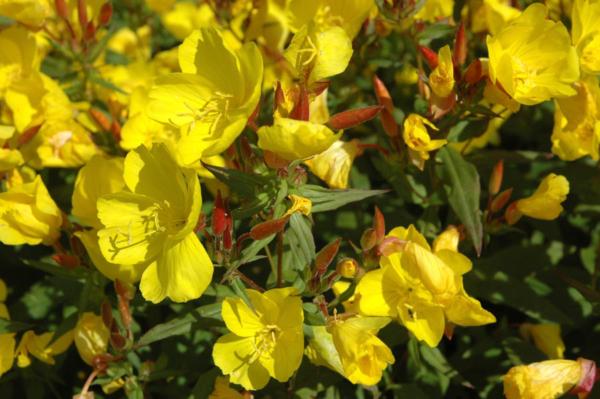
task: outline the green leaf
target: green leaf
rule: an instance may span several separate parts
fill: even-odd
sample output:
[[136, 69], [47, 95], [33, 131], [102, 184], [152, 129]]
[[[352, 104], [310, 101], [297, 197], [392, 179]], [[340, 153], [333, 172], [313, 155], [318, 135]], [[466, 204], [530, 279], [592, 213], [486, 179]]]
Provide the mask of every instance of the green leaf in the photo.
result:
[[86, 273], [83, 268], [67, 269], [58, 265], [39, 261], [24, 259], [20, 260], [26, 265], [47, 273], [60, 277], [70, 279], [82, 279], [86, 277]]
[[188, 313], [187, 315], [172, 320], [155, 326], [148, 331], [141, 337], [137, 343], [137, 347], [148, 345], [154, 342], [160, 341], [170, 337], [187, 334], [191, 331], [191, 326], [203, 318], [207, 318], [221, 320], [221, 302], [218, 303], [201, 306]]
[[390, 190], [363, 190], [359, 189], [337, 190], [329, 189], [314, 185], [305, 185], [298, 188], [298, 193], [302, 196], [308, 198], [312, 203], [312, 212], [314, 213], [335, 210], [347, 204], [360, 201], [370, 197], [387, 193]]
[[217, 368], [212, 368], [212, 369], [200, 375], [188, 399], [201, 399], [208, 398], [214, 389], [215, 379], [221, 374]]
[[476, 167], [463, 159], [460, 153], [450, 147], [446, 146], [438, 152], [438, 157], [442, 160], [443, 164], [438, 170], [438, 174], [445, 184], [446, 191], [450, 205], [464, 226], [473, 244], [478, 257], [481, 253], [483, 238], [483, 228], [481, 218], [481, 212], [479, 208], [480, 196], [480, 184], [479, 177]]
[[22, 331], [27, 330], [33, 328], [33, 325], [16, 321], [8, 320], [9, 319], [0, 318], [0, 334], [13, 333]]
[[288, 231], [290, 245], [291, 249], [304, 264], [297, 266], [302, 269], [309, 264], [310, 264], [315, 257], [316, 249], [313, 234], [308, 219], [298, 212], [292, 214], [289, 222], [290, 228]]
[[481, 136], [485, 132], [487, 128], [489, 123], [489, 119], [485, 118], [483, 119], [469, 119], [458, 121], [455, 125], [450, 128], [449, 133], [447, 139], [452, 142], [458, 142], [463, 141]]

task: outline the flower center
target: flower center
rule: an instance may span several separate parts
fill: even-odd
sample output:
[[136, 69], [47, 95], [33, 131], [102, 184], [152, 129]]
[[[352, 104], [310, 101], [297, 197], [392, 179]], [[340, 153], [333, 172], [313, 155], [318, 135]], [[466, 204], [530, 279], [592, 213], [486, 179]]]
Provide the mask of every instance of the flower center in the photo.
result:
[[266, 325], [261, 331], [257, 333], [255, 337], [254, 346], [256, 351], [259, 356], [266, 355], [270, 355], [273, 351], [277, 342], [278, 337], [281, 333], [281, 329], [277, 326], [273, 325]]

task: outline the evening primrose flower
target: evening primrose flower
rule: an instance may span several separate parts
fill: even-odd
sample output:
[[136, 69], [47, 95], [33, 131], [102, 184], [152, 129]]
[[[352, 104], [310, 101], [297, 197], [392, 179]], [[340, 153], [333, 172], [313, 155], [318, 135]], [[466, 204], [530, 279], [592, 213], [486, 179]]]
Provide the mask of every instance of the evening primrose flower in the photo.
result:
[[393, 364], [395, 360], [391, 351], [384, 342], [379, 339], [376, 335], [378, 331], [390, 322], [390, 318], [380, 317], [353, 317], [346, 319], [334, 317], [329, 324], [328, 329], [332, 336], [333, 342], [338, 352], [343, 370], [343, 374], [352, 384], [375, 385], [381, 380], [383, 371], [388, 365]]
[[118, 264], [112, 263], [105, 259], [101, 252], [98, 241], [97, 233], [103, 226], [97, 215], [97, 201], [102, 196], [122, 191], [126, 185], [123, 176], [124, 158], [112, 158], [96, 155], [86, 165], [79, 170], [75, 183], [72, 198], [72, 215], [76, 217], [81, 224], [92, 229], [80, 230], [74, 233], [82, 242], [92, 262], [101, 273], [111, 280], [117, 279], [131, 283], [139, 281], [143, 272], [147, 266], [148, 262], [142, 262], [134, 265]]
[[343, 29], [339, 27], [333, 27], [320, 31], [316, 29], [314, 24], [310, 24], [305, 26], [295, 34], [290, 44], [284, 53], [284, 56], [293, 67], [299, 77], [306, 80], [308, 85], [341, 73], [347, 68], [349, 62], [353, 52], [351, 40]]
[[536, 219], [547, 220], [552, 220], [557, 218], [563, 210], [561, 203], [565, 201], [569, 191], [569, 181], [563, 176], [550, 173], [542, 181], [534, 193], [529, 197], [516, 201], [516, 207], [520, 213]]
[[353, 140], [346, 142], [341, 140], [337, 140], [325, 151], [304, 162], [309, 168], [311, 172], [322, 180], [326, 182], [329, 187], [337, 189], [346, 189], [348, 186], [348, 180], [352, 165], [356, 157], [362, 154], [363, 150], [359, 146], [359, 140]]
[[511, 0], [483, 0], [482, 4], [472, 13], [471, 22], [471, 30], [475, 33], [487, 31], [493, 35], [497, 33], [503, 28], [505, 24], [515, 19], [521, 14], [520, 10], [511, 6]]
[[427, 119], [417, 114], [411, 114], [406, 117], [403, 126], [403, 137], [406, 144], [409, 149], [409, 155], [412, 161], [419, 169], [423, 170], [425, 162], [430, 158], [429, 152], [436, 150], [444, 146], [448, 141], [444, 139], [431, 139], [427, 129], [429, 127], [436, 131], [438, 130], [436, 126]]
[[523, 323], [519, 328], [520, 334], [526, 339], [532, 340], [536, 347], [551, 359], [558, 359], [562, 358], [565, 350], [564, 342], [562, 342], [560, 325], [555, 323], [547, 323], [539, 324]]
[[454, 0], [427, 0], [424, 4], [414, 17], [416, 19], [425, 20], [423, 21], [433, 22], [438, 19], [451, 17], [453, 12], [454, 4]]
[[452, 53], [449, 46], [447, 44], [438, 51], [438, 65], [431, 73], [429, 77], [429, 83], [433, 91], [438, 97], [445, 98], [451, 94], [455, 84], [454, 75], [454, 69], [452, 57]]
[[190, 164], [202, 158], [218, 154], [228, 148], [245, 127], [248, 119], [255, 109], [260, 98], [263, 69], [262, 56], [254, 43], [248, 43], [238, 49], [233, 49], [215, 28], [197, 30], [187, 38], [179, 48], [179, 63], [183, 73], [173, 73], [158, 77], [149, 95], [150, 101], [147, 111], [149, 116], [160, 122], [184, 129], [178, 144], [178, 150], [185, 164]]
[[242, 385], [245, 389], [254, 390], [263, 388], [272, 377], [281, 382], [287, 381], [298, 368], [301, 362], [304, 348], [303, 329], [303, 312], [301, 299], [295, 295], [296, 288], [271, 289], [263, 293], [253, 290], [246, 290], [252, 307], [239, 298], [225, 298], [222, 307], [222, 317], [230, 333], [218, 339], [213, 348], [213, 360], [223, 373], [229, 376], [231, 382]]
[[521, 104], [532, 105], [548, 100], [553, 97], [564, 97], [576, 94], [573, 84], [579, 79], [579, 64], [576, 50], [571, 44], [570, 38], [566, 29], [560, 22], [554, 22], [547, 19], [547, 8], [542, 4], [536, 3], [529, 6], [520, 16], [509, 23], [499, 32], [495, 35], [487, 37], [487, 44], [489, 55], [489, 75], [492, 82], [501, 84], [504, 90], [513, 98]]
[[15, 354], [18, 367], [28, 367], [31, 363], [30, 355], [47, 364], [54, 365], [55, 361], [54, 357], [66, 351], [73, 341], [73, 331], [71, 330], [61, 336], [52, 342], [54, 336], [54, 332], [49, 332], [38, 335], [31, 331], [26, 331], [21, 338], [20, 342], [16, 349]]
[[600, 74], [600, 26], [598, 22], [600, 19], [600, 2], [596, 0], [576, 0], [573, 2], [572, 15], [572, 39], [579, 55], [580, 64], [583, 71], [592, 74]]
[[360, 281], [356, 289], [356, 294], [360, 295], [359, 306], [361, 314], [372, 316], [388, 316], [398, 320], [420, 340], [424, 341], [431, 347], [436, 347], [443, 335], [446, 321], [462, 326], [477, 326], [495, 322], [495, 316], [483, 309], [478, 301], [467, 294], [463, 287], [462, 276], [472, 268], [470, 260], [458, 252], [455, 246], [458, 241], [450, 238], [458, 233], [450, 230], [449, 235], [435, 242], [433, 251], [423, 236], [412, 225], [407, 228], [400, 227], [392, 230], [387, 237], [396, 240], [399, 244], [396, 250], [381, 257], [380, 264], [381, 268], [368, 272]]
[[[12, 26], [0, 31], [0, 48], [2, 48], [0, 55], [0, 96], [12, 84], [21, 79], [25, 78], [39, 67], [39, 57], [35, 37], [32, 33], [22, 26]], [[2, 4], [0, 1], [0, 10], [2, 10]], [[5, 15], [2, 11], [0, 14]]]
[[195, 171], [180, 167], [164, 144], [155, 144], [149, 149], [142, 146], [128, 153], [125, 159], [123, 176], [127, 190], [102, 196], [97, 203], [98, 217], [103, 226], [97, 233], [101, 252], [108, 262], [125, 265], [148, 264], [142, 275], [140, 289], [145, 299], [157, 303], [168, 297], [177, 303], [199, 298], [211, 281], [213, 270], [212, 262], [194, 231], [201, 209], [200, 185]]
[[290, 26], [293, 31], [298, 31], [304, 26], [312, 22], [318, 27], [325, 29], [335, 26], [343, 28], [350, 39], [352, 39], [356, 36], [365, 20], [375, 6], [375, 0], [291, 0], [287, 7]]
[[588, 76], [576, 85], [577, 92], [575, 96], [555, 100], [554, 126], [552, 134], [552, 152], [564, 160], [571, 161], [588, 155], [595, 160], [599, 160], [600, 142], [600, 89], [598, 78], [594, 76]]
[[214, 388], [208, 399], [243, 399], [246, 397], [240, 393], [232, 388], [229, 383], [229, 378], [219, 376], [215, 379]]
[[551, 360], [523, 365], [516, 366], [510, 369], [508, 373], [504, 376], [504, 393], [507, 399], [551, 399], [558, 398], [572, 390], [575, 387], [586, 377], [586, 372], [590, 368], [589, 364], [594, 362], [581, 358], [576, 361], [570, 360]]
[[62, 224], [62, 213], [50, 196], [40, 176], [36, 176], [34, 181], [11, 187], [8, 191], [0, 193], [0, 242], [9, 245], [19, 245], [24, 244], [35, 245], [39, 244], [52, 245], [60, 235], [60, 228]]
[[95, 356], [106, 353], [110, 336], [110, 331], [105, 325], [101, 316], [95, 314], [90, 312], [85, 312], [80, 317], [73, 331], [74, 342], [78, 352], [85, 363], [91, 365]]
[[[12, 368], [14, 361], [14, 352], [16, 344], [15, 335], [14, 333], [5, 333], [0, 335], [0, 376], [1, 376]], [[7, 295], [7, 288], [5, 282], [0, 278], [0, 318], [9, 320], [10, 316], [7, 308], [4, 302], [6, 301]]]
[[308, 121], [303, 121], [287, 118], [275, 118], [273, 126], [263, 126], [258, 131], [258, 146], [262, 149], [272, 152], [284, 159], [290, 161], [308, 158], [321, 153], [329, 148], [341, 136], [342, 132], [335, 133], [326, 126]]
[[52, 10], [50, 4], [47, 0], [0, 0], [0, 15], [8, 17], [26, 26], [37, 28], [41, 27], [47, 17], [48, 17], [52, 14]]

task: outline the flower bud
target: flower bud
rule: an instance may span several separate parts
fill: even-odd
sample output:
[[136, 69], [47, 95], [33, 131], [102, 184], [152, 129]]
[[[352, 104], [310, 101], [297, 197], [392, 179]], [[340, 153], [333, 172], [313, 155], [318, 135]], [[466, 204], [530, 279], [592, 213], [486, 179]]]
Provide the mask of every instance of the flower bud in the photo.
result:
[[456, 65], [464, 65], [467, 55], [467, 41], [465, 31], [464, 23], [461, 22], [457, 30], [455, 38], [454, 48], [453, 55], [453, 59]]
[[55, 0], [55, 6], [57, 14], [60, 18], [64, 19], [68, 19], [68, 11], [67, 6], [65, 0]]
[[377, 206], [375, 206], [374, 218], [373, 223], [373, 227], [376, 233], [377, 241], [378, 243], [382, 241], [385, 236], [385, 221], [384, 216], [381, 212]]
[[522, 213], [517, 209], [516, 202], [512, 202], [508, 207], [505, 212], [504, 217], [506, 221], [509, 225], [513, 225], [518, 222], [518, 220], [522, 217]]
[[490, 205], [490, 209], [493, 213], [498, 212], [508, 203], [512, 194], [513, 189], [509, 187], [509, 189], [503, 191], [493, 199], [491, 204]]
[[104, 26], [108, 25], [112, 17], [113, 11], [113, 10], [112, 6], [110, 2], [108, 2], [102, 5], [99, 16], [99, 24], [100, 26]]
[[323, 275], [332, 261], [338, 253], [341, 241], [342, 240], [338, 238], [324, 247], [319, 252], [316, 256], [315, 265], [315, 275], [319, 276]]
[[77, 9], [79, 22], [82, 29], [84, 32], [86, 29], [88, 24], [88, 20], [86, 4], [85, 0], [78, 0], [77, 3]]
[[421, 53], [425, 59], [431, 69], [435, 69], [438, 65], [438, 54], [429, 48], [424, 46], [419, 46], [418, 48]]
[[345, 278], [351, 279], [355, 277], [357, 273], [359, 267], [357, 261], [351, 258], [344, 258], [337, 263], [336, 268], [336, 272], [341, 276]]
[[466, 70], [464, 74], [464, 81], [471, 85], [475, 84], [480, 81], [483, 77], [483, 71], [482, 64], [480, 59], [476, 59], [470, 63]]
[[297, 102], [294, 108], [290, 114], [290, 118], [303, 121], [309, 121], [309, 105], [310, 103], [308, 93], [304, 87], [301, 87]]
[[107, 349], [110, 332], [104, 324], [102, 317], [90, 312], [84, 312], [81, 316], [74, 330], [74, 342], [81, 357], [87, 364], [91, 365], [95, 356], [106, 353]]
[[221, 236], [225, 230], [227, 226], [227, 217], [228, 217], [221, 194], [220, 190], [218, 190], [215, 201], [212, 216], [212, 231], [215, 236]]
[[278, 219], [270, 220], [260, 223], [252, 227], [250, 233], [250, 237], [255, 240], [259, 240], [267, 237], [278, 232], [283, 231], [289, 219], [289, 215]]
[[334, 129], [338, 130], [350, 128], [361, 124], [374, 118], [384, 107], [381, 105], [374, 105], [361, 108], [353, 109], [341, 112], [334, 115], [330, 118], [328, 124]]
[[503, 176], [503, 160], [499, 160], [494, 167], [492, 171], [489, 183], [488, 190], [489, 194], [493, 196], [497, 194], [500, 190], [502, 184]]
[[364, 232], [361, 237], [360, 241], [361, 247], [364, 251], [368, 251], [377, 245], [378, 240], [376, 230], [373, 228], [369, 228], [364, 231]]

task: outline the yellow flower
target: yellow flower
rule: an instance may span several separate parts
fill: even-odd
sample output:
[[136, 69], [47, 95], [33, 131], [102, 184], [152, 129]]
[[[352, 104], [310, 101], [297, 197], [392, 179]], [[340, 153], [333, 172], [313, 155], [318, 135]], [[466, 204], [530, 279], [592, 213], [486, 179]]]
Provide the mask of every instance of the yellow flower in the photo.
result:
[[312, 202], [307, 198], [293, 194], [288, 197], [292, 202], [291, 206], [284, 216], [292, 215], [293, 213], [298, 212], [307, 216], [310, 215], [312, 207]]
[[212, 262], [194, 231], [201, 208], [200, 184], [194, 170], [179, 167], [172, 155], [164, 144], [155, 144], [149, 149], [143, 146], [129, 153], [125, 159], [123, 176], [127, 190], [101, 197], [97, 203], [99, 219], [103, 226], [98, 232], [100, 250], [107, 261], [118, 264], [131, 265], [150, 263], [143, 272], [140, 287], [144, 299], [157, 303], [168, 297], [177, 303], [199, 298], [211, 281], [213, 270]]
[[417, 12], [414, 17], [418, 19], [424, 20], [429, 22], [433, 22], [438, 19], [451, 17], [453, 12], [454, 4], [454, 0], [429, 0], [424, 3], [422, 8]]
[[597, 78], [593, 76], [588, 76], [576, 86], [577, 95], [570, 97], [555, 100], [554, 128], [552, 134], [552, 152], [564, 160], [571, 161], [588, 155], [595, 160], [599, 160], [600, 138], [600, 86]]
[[346, 142], [337, 140], [326, 150], [310, 159], [305, 161], [311, 172], [321, 179], [326, 182], [329, 187], [339, 189], [346, 189], [348, 186], [348, 180], [354, 159], [362, 153], [362, 149], [358, 147], [359, 140], [353, 140]]
[[[342, 303], [346, 312], [353, 313], [359, 313], [359, 303], [360, 295], [357, 295], [355, 291], [355, 293]], [[351, 284], [350, 282], [340, 280], [335, 282], [332, 286], [332, 290], [335, 296], [338, 297], [342, 294], [348, 289], [350, 288]], [[352, 278], [355, 276], [347, 277], [348, 278]]]
[[518, 17], [521, 13], [518, 9], [511, 6], [511, 0], [483, 0], [482, 4], [472, 13], [471, 22], [472, 25], [471, 30], [475, 33], [487, 31], [493, 35], [497, 33], [509, 22]]
[[389, 323], [390, 319], [383, 317], [354, 317], [344, 320], [334, 318], [328, 327], [333, 339], [334, 344], [339, 354], [345, 377], [354, 384], [375, 385], [380, 381], [383, 371], [389, 364], [393, 364], [395, 360], [390, 349], [376, 335], [379, 330]]
[[534, 193], [529, 197], [517, 201], [516, 205], [519, 212], [530, 217], [543, 220], [552, 220], [557, 218], [563, 210], [561, 203], [565, 201], [569, 191], [569, 181], [563, 176], [550, 173], [542, 181]]
[[223, 301], [222, 317], [230, 333], [218, 339], [213, 348], [213, 360], [223, 373], [229, 376], [231, 382], [242, 385], [245, 389], [254, 390], [263, 388], [272, 377], [281, 382], [287, 381], [300, 365], [304, 348], [303, 329], [303, 312], [301, 299], [295, 295], [296, 288], [271, 289], [263, 294], [253, 290], [246, 290], [253, 309], [248, 306], [242, 299], [229, 297]]
[[[4, 334], [0, 334], [0, 376], [1, 376], [12, 368], [14, 361], [14, 353], [16, 344], [15, 335], [14, 333], [8, 333]], [[7, 288], [5, 282], [0, 278], [0, 318], [7, 319], [11, 319], [7, 308], [4, 302], [7, 297]]]
[[532, 105], [548, 100], [553, 97], [564, 97], [576, 94], [573, 85], [579, 78], [579, 66], [577, 54], [571, 43], [567, 30], [561, 23], [546, 19], [548, 9], [542, 4], [536, 3], [529, 6], [520, 16], [509, 23], [496, 35], [487, 37], [487, 44], [489, 55], [489, 75], [493, 83], [499, 83], [509, 95], [521, 104]]
[[504, 377], [504, 393], [507, 399], [551, 399], [558, 398], [572, 389], [581, 379], [584, 358], [577, 361], [569, 360], [551, 360], [512, 367]]
[[446, 144], [448, 140], [442, 139], [434, 139], [432, 140], [427, 130], [427, 126], [436, 131], [438, 130], [435, 125], [425, 118], [416, 114], [411, 114], [406, 117], [403, 126], [403, 138], [409, 149], [409, 155], [412, 161], [419, 169], [423, 170], [425, 161], [429, 159], [429, 152], [433, 151], [440, 148]]
[[583, 71], [592, 74], [600, 74], [600, 26], [598, 22], [600, 19], [600, 2], [596, 0], [576, 0], [573, 2], [572, 15], [572, 35], [573, 43], [576, 47], [580, 58], [580, 64]]
[[26, 331], [23, 335], [19, 344], [15, 352], [18, 367], [28, 367], [31, 363], [30, 354], [39, 360], [50, 365], [55, 365], [54, 357], [66, 351], [73, 341], [73, 331], [69, 331], [51, 343], [54, 336], [54, 332], [49, 332], [37, 335], [32, 331]]
[[149, 116], [160, 122], [185, 129], [178, 145], [178, 150], [185, 164], [190, 164], [202, 158], [219, 154], [231, 145], [244, 128], [250, 115], [254, 112], [260, 98], [263, 69], [263, 63], [261, 55], [255, 44], [249, 43], [238, 49], [233, 49], [216, 29], [202, 29], [191, 34], [179, 48], [179, 63], [183, 73], [173, 73], [157, 78], [149, 96], [151, 101], [148, 107]]
[[210, 5], [205, 3], [200, 5], [190, 2], [176, 2], [171, 10], [166, 11], [161, 17], [161, 20], [166, 29], [178, 39], [183, 40], [191, 34], [195, 29], [208, 28], [212, 26], [216, 26], [215, 14], [212, 10]]
[[451, 94], [455, 84], [454, 75], [454, 69], [452, 57], [452, 53], [450, 48], [447, 44], [438, 51], [438, 65], [431, 73], [429, 77], [429, 82], [433, 91], [438, 97], [445, 98]]
[[23, 157], [19, 150], [9, 148], [10, 140], [13, 136], [16, 130], [13, 126], [0, 125], [0, 148], [0, 168], [0, 172], [7, 172], [20, 165], [24, 162]]
[[292, 30], [297, 31], [309, 23], [314, 22], [316, 26], [326, 29], [330, 27], [337, 26], [343, 28], [349, 37], [353, 39], [359, 31], [363, 23], [375, 6], [374, 0], [290, 0], [288, 7], [288, 16]]
[[562, 342], [560, 325], [552, 323], [539, 324], [523, 323], [519, 329], [522, 336], [526, 339], [532, 339], [536, 347], [551, 359], [561, 359], [565, 350], [564, 342]]
[[[0, 52], [0, 96], [13, 83], [27, 76], [39, 67], [39, 59], [35, 37], [33, 34], [23, 27], [19, 26], [12, 26], [0, 31], [0, 48], [2, 48], [2, 52]], [[0, 2], [0, 11], [2, 6]]]
[[209, 395], [208, 399], [243, 399], [245, 398], [242, 394], [230, 387], [229, 380], [227, 377], [218, 376], [215, 381], [213, 392]]
[[35, 28], [41, 27], [47, 17], [51, 16], [52, 12], [49, 2], [46, 0], [0, 0], [0, 15], [8, 17], [27, 26]]
[[80, 317], [73, 332], [75, 345], [81, 357], [87, 364], [92, 365], [92, 361], [95, 356], [106, 353], [110, 336], [110, 331], [104, 324], [102, 317], [90, 312], [85, 312]]
[[350, 39], [344, 30], [339, 27], [332, 27], [325, 30], [317, 30], [314, 24], [310, 24], [305, 26], [295, 34], [290, 44], [284, 53], [284, 56], [293, 67], [299, 77], [306, 80], [309, 85], [313, 83], [341, 73], [346, 69], [352, 55], [352, 44]]
[[468, 272], [472, 266], [470, 260], [456, 251], [452, 237], [455, 233], [451, 231], [443, 233], [443, 237], [436, 241], [433, 252], [423, 236], [411, 225], [408, 229], [400, 228], [393, 229], [388, 235], [404, 245], [402, 249], [381, 257], [380, 264], [381, 268], [368, 272], [360, 281], [356, 289], [356, 294], [360, 295], [359, 306], [361, 314], [372, 316], [387, 316], [397, 319], [419, 339], [424, 341], [431, 347], [437, 346], [443, 335], [446, 320], [460, 326], [476, 326], [495, 322], [495, 317], [481, 307], [480, 303], [465, 292], [462, 281], [462, 275]]
[[11, 187], [8, 191], [0, 193], [0, 241], [7, 245], [19, 245], [23, 244], [36, 245], [42, 243], [46, 245], [51, 245], [59, 238], [62, 221], [62, 213], [50, 196], [41, 178], [37, 176], [33, 182]]
[[97, 215], [97, 200], [104, 195], [119, 192], [126, 186], [123, 177], [123, 158], [107, 158], [103, 156], [94, 156], [85, 166], [79, 170], [75, 183], [72, 198], [72, 213], [82, 224], [93, 228], [89, 230], [81, 230], [74, 233], [81, 240], [93, 263], [101, 273], [111, 280], [117, 279], [131, 283], [139, 281], [143, 272], [147, 266], [148, 262], [129, 265], [112, 263], [106, 260], [102, 254], [98, 242], [97, 231], [103, 227]]
[[307, 121], [303, 121], [286, 118], [275, 118], [273, 126], [263, 126], [258, 131], [258, 145], [261, 149], [273, 152], [280, 157], [289, 161], [304, 159], [321, 153], [326, 150], [341, 136], [342, 132], [335, 133], [326, 126]]

